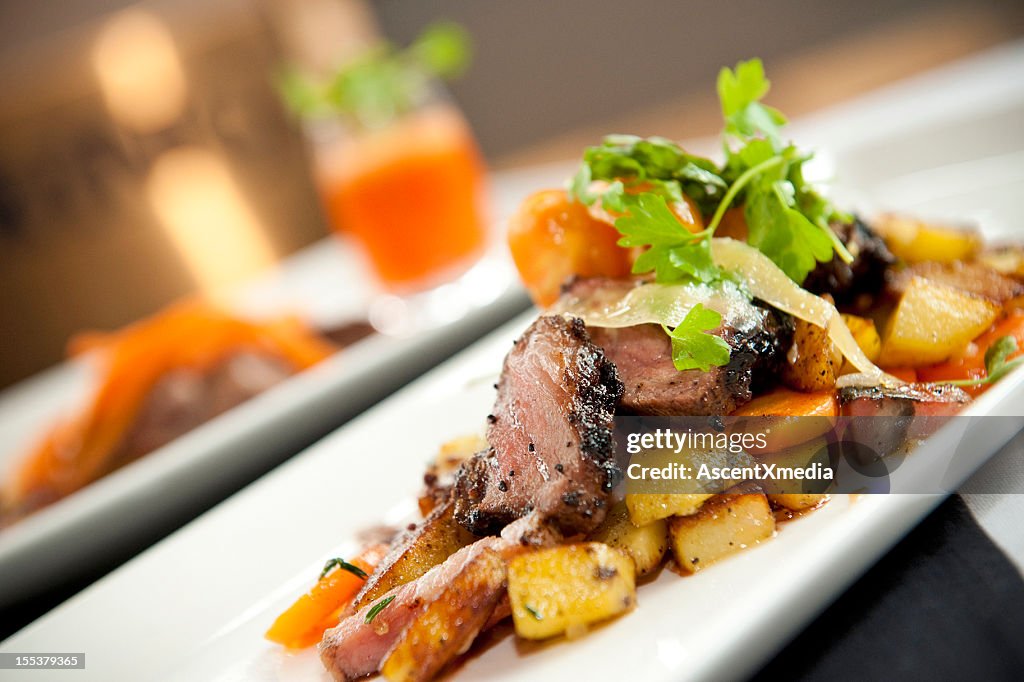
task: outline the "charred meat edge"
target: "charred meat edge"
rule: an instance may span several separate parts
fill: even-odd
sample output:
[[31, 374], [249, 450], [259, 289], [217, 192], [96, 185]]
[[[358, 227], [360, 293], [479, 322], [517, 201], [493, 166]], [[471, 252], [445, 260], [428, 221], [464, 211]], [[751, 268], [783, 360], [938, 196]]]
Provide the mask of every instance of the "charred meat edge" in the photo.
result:
[[582, 320], [560, 316], [542, 316], [520, 337], [506, 357], [486, 437], [490, 447], [464, 463], [456, 477], [454, 489], [456, 519], [466, 528], [477, 535], [493, 534], [512, 521], [536, 509], [543, 518], [566, 533], [585, 532], [599, 524], [605, 515], [608, 496], [620, 473], [614, 458], [612, 420], [622, 389], [614, 366], [599, 347], [593, 344]]

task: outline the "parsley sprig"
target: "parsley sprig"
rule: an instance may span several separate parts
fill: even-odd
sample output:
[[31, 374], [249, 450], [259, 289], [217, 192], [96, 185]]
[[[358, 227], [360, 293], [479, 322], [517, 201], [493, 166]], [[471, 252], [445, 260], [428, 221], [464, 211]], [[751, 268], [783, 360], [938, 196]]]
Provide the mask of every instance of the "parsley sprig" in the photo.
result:
[[[720, 167], [710, 160], [689, 154], [668, 139], [613, 135], [585, 151], [583, 161], [569, 186], [570, 195], [588, 206], [600, 201], [601, 207], [617, 217], [614, 224], [621, 235], [619, 246], [646, 248], [633, 264], [634, 274], [653, 272], [658, 283], [693, 281], [712, 283], [725, 277], [713, 261], [710, 242], [728, 209], [735, 204], [743, 204], [749, 243], [763, 252], [799, 285], [819, 263], [831, 260], [834, 254], [848, 263], [853, 259], [829, 223], [851, 219], [820, 195], [804, 178], [803, 166], [811, 157], [783, 140], [781, 130], [787, 120], [781, 112], [760, 102], [771, 88], [759, 59], [739, 63], [734, 70], [723, 68], [718, 77], [718, 91], [724, 122], [722, 138], [725, 163]], [[691, 310], [694, 322], [679, 331], [666, 328], [673, 341], [673, 359], [678, 369], [718, 367], [728, 362], [727, 344], [708, 342], [706, 330], [720, 326], [722, 316], [712, 309]], [[691, 234], [670, 209], [685, 197], [691, 198], [709, 219], [704, 229]]]
[[1024, 363], [1024, 357], [1019, 357], [1010, 361], [1009, 357], [1018, 351], [1018, 344], [1016, 338], [1010, 334], [999, 338], [987, 349], [984, 358], [986, 376], [974, 379], [956, 380], [945, 382], [952, 385], [972, 387], [994, 383]]
[[673, 330], [662, 325], [672, 342], [674, 367], [681, 371], [692, 369], [709, 370], [711, 366], [721, 366], [729, 363], [730, 353], [730, 346], [725, 340], [716, 335], [705, 333], [718, 327], [721, 323], [721, 315], [716, 311], [709, 309], [698, 303], [690, 310], [682, 321]]
[[799, 285], [819, 262], [827, 262], [836, 254], [847, 263], [853, 259], [828, 223], [835, 221], [849, 221], [849, 216], [838, 211], [803, 178], [803, 164], [811, 158], [811, 154], [801, 154], [793, 144], [783, 142], [780, 130], [787, 120], [779, 111], [760, 102], [771, 88], [760, 60], [755, 59], [737, 64], [735, 71], [723, 67], [719, 75], [718, 90], [724, 120], [723, 147], [726, 160], [722, 175], [733, 187], [746, 176], [747, 186], [743, 189], [744, 213], [748, 227], [748, 242], [763, 252]]
[[341, 116], [365, 128], [381, 128], [399, 116], [412, 111], [427, 90], [430, 77], [449, 79], [460, 76], [470, 61], [470, 47], [467, 33], [457, 23], [441, 22], [427, 27], [411, 45], [400, 51], [387, 41], [377, 45], [341, 67], [327, 78], [314, 79], [294, 68], [284, 69], [278, 80], [279, 89], [285, 102], [292, 111], [303, 117]]

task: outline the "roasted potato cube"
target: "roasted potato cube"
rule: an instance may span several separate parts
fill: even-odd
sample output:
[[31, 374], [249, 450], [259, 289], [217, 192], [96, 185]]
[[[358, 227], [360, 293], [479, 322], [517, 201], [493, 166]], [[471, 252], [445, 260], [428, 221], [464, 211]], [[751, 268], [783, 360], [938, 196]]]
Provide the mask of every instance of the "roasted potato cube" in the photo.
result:
[[495, 605], [505, 593], [506, 570], [504, 560], [496, 551], [485, 549], [465, 565], [444, 589], [442, 593], [414, 618], [388, 656], [381, 668], [382, 677], [391, 682], [412, 682], [432, 680], [444, 667], [469, 646], [488, 620]]
[[792, 511], [800, 511], [812, 508], [822, 503], [828, 499], [830, 495], [824, 494], [791, 494], [768, 494], [767, 496], [770, 502], [776, 505]]
[[508, 567], [508, 591], [516, 634], [526, 639], [539, 640], [565, 633], [571, 637], [582, 634], [589, 624], [607, 619], [629, 610], [635, 605], [635, 570], [633, 560], [625, 553], [596, 541], [550, 548], [521, 555], [512, 560]]
[[786, 362], [782, 372], [782, 378], [784, 383], [794, 389], [807, 392], [827, 390], [834, 387], [842, 358], [835, 351], [827, 330], [809, 322], [796, 318], [794, 327], [793, 344], [787, 355]]
[[589, 539], [626, 552], [634, 560], [637, 575], [642, 576], [654, 571], [660, 565], [668, 547], [667, 525], [664, 519], [659, 519], [640, 527], [635, 526], [630, 519], [629, 512], [624, 502], [620, 502], [610, 509], [601, 525], [593, 531]]
[[625, 501], [631, 521], [635, 526], [642, 527], [655, 521], [673, 516], [684, 516], [695, 513], [706, 500], [714, 496], [713, 494], [626, 494]]
[[[871, 362], [877, 362], [881, 349], [881, 340], [873, 320], [848, 314], [842, 314], [842, 318], [858, 345]], [[858, 371], [847, 362], [844, 366], [842, 373], [848, 373], [848, 371]]]
[[915, 367], [935, 364], [947, 359], [988, 328], [999, 316], [1001, 308], [993, 302], [923, 278], [916, 277], [911, 280], [886, 326], [879, 363], [884, 366], [906, 366]]
[[681, 570], [693, 573], [722, 558], [773, 536], [775, 529], [775, 519], [765, 494], [721, 495], [706, 503], [698, 513], [684, 517], [675, 517], [669, 520], [669, 535], [674, 558]]
[[416, 529], [397, 541], [388, 554], [369, 578], [355, 601], [356, 608], [382, 596], [395, 587], [416, 579], [460, 549], [478, 539], [460, 526], [454, 517], [453, 506], [450, 502], [435, 509]]
[[[824, 467], [830, 467], [829, 440], [834, 437], [825, 433], [818, 437], [788, 448], [763, 455], [759, 459], [764, 465], [774, 465], [781, 470], [806, 469], [813, 466], [817, 463]], [[832, 479], [792, 479], [780, 478], [763, 480], [758, 483], [759, 490], [769, 495], [777, 493], [781, 494], [790, 493], [825, 493], [832, 485]]]
[[971, 259], [981, 248], [981, 239], [974, 231], [947, 226], [938, 225], [897, 215], [889, 214], [880, 217], [873, 226], [894, 255], [910, 264], [925, 261], [950, 262]]

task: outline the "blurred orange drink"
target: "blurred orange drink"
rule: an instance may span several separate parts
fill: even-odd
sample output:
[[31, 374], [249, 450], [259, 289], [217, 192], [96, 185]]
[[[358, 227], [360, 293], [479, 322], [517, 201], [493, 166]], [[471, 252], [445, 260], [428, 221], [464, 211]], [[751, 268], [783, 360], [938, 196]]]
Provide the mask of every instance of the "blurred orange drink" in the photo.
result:
[[486, 241], [484, 209], [484, 167], [473, 136], [459, 112], [449, 105], [439, 104], [419, 109], [382, 128], [348, 136], [338, 135], [331, 143], [317, 145], [317, 182], [332, 228], [360, 242], [383, 285], [392, 291], [413, 292], [432, 286], [468, 267], [482, 251]]

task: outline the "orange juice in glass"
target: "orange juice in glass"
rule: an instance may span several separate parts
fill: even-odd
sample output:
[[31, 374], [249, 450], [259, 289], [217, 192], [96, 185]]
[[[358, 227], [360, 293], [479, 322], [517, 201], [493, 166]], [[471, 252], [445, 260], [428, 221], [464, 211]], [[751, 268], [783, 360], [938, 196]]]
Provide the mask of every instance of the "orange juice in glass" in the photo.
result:
[[345, 128], [340, 120], [323, 122], [313, 135], [317, 186], [333, 229], [350, 236], [362, 246], [383, 286], [396, 293], [415, 293], [451, 278], [468, 268], [484, 249], [487, 234], [484, 210], [484, 168], [479, 151], [466, 122], [455, 107], [445, 102], [431, 102], [401, 116], [378, 129]]

